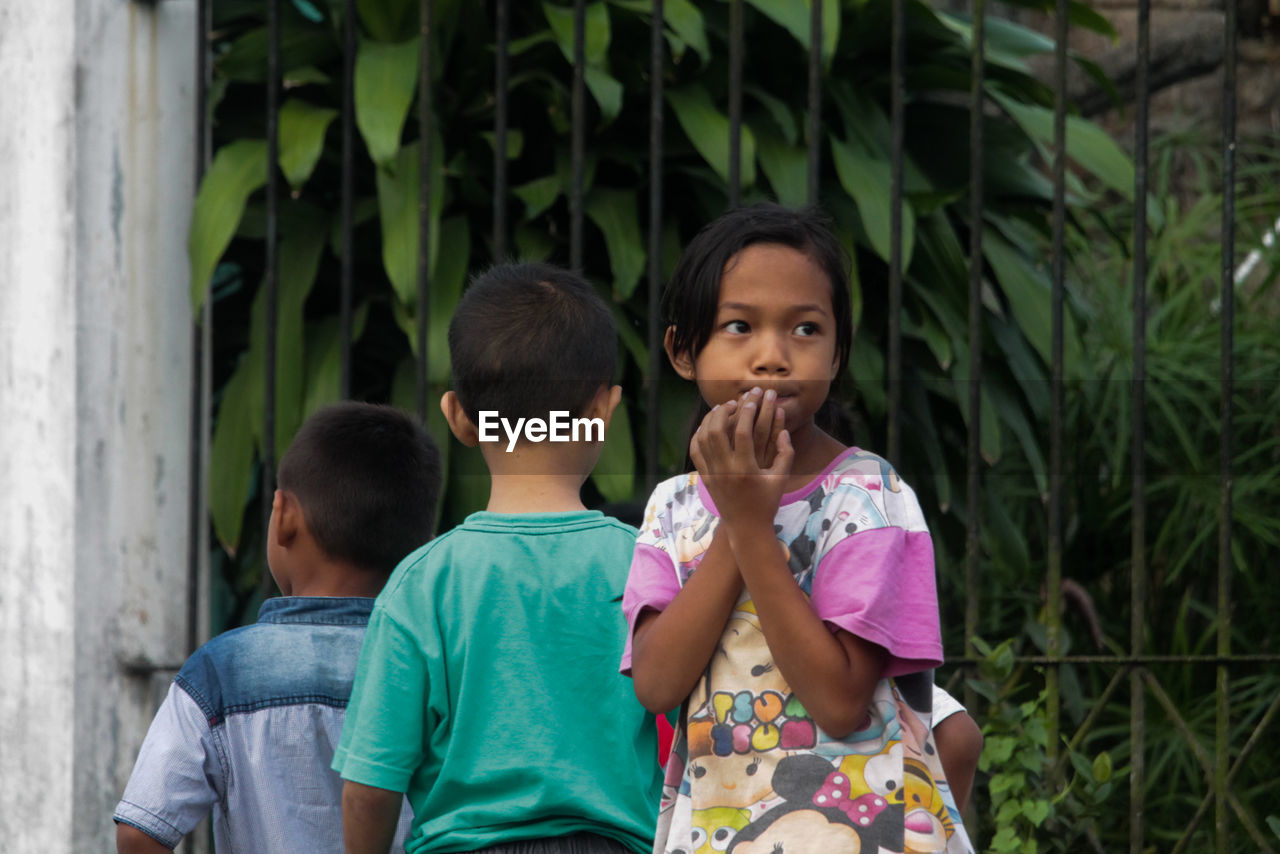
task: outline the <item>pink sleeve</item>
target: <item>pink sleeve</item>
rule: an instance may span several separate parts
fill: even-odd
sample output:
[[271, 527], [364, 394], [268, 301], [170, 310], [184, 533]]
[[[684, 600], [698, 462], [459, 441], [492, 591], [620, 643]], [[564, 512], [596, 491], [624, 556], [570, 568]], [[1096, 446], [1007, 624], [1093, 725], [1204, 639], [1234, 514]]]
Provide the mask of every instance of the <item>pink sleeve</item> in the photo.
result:
[[884, 647], [889, 653], [884, 676], [890, 677], [937, 667], [943, 660], [931, 538], [927, 531], [907, 531], [897, 526], [864, 530], [844, 538], [821, 559], [814, 576], [811, 602], [818, 616], [830, 624]]
[[623, 674], [630, 675], [632, 643], [636, 620], [644, 609], [664, 610], [681, 590], [671, 557], [664, 551], [654, 546], [638, 543], [633, 554], [633, 559], [622, 599], [622, 605], [628, 628], [620, 669]]

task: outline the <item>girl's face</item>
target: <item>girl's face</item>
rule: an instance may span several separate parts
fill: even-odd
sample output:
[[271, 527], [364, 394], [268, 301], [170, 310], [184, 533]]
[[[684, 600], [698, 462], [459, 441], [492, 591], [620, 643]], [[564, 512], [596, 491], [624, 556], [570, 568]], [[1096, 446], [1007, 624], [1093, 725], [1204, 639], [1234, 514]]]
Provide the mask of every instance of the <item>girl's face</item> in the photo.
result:
[[710, 407], [739, 397], [755, 387], [776, 391], [788, 431], [804, 430], [825, 400], [837, 372], [836, 326], [831, 297], [832, 286], [826, 274], [808, 255], [784, 245], [765, 243], [748, 246], [732, 258], [722, 275], [716, 315], [710, 337], [697, 355], [671, 352], [672, 329], [667, 332], [667, 351], [678, 374], [697, 383], [701, 395]]

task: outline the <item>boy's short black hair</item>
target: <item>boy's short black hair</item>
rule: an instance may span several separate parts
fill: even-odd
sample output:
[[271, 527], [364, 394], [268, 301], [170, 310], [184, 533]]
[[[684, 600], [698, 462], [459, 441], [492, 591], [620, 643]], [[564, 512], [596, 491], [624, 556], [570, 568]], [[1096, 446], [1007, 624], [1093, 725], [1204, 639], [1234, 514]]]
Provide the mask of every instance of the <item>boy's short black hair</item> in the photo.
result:
[[278, 469], [278, 486], [296, 496], [312, 536], [327, 555], [371, 571], [390, 573], [400, 560], [431, 538], [441, 484], [441, 462], [437, 445], [417, 419], [393, 407], [359, 402], [345, 402], [323, 407], [304, 422], [281, 459]]
[[777, 244], [794, 249], [810, 257], [823, 271], [831, 282], [836, 336], [836, 358], [842, 372], [852, 347], [853, 327], [850, 288], [850, 261], [847, 253], [832, 231], [829, 220], [818, 208], [811, 206], [793, 209], [770, 201], [729, 210], [699, 231], [686, 247], [662, 296], [662, 313], [665, 324], [674, 328], [672, 345], [675, 352], [696, 356], [705, 345], [714, 329], [722, 277], [728, 264], [742, 250], [757, 244]]
[[497, 411], [502, 418], [546, 418], [551, 411], [568, 411], [572, 417], [582, 414], [600, 388], [609, 385], [614, 376], [616, 357], [616, 330], [610, 309], [590, 284], [577, 274], [547, 263], [499, 263], [474, 278], [454, 312], [448, 334], [454, 389], [468, 418], [477, 423], [480, 411]]

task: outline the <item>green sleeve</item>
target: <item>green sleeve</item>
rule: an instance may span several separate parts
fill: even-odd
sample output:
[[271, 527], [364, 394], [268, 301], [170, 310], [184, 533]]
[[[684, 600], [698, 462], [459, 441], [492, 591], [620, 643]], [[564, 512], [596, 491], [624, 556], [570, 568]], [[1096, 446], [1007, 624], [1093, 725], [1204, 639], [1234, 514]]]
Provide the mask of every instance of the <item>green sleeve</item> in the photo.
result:
[[408, 790], [411, 778], [423, 759], [424, 727], [427, 687], [427, 663], [419, 644], [410, 632], [380, 609], [375, 608], [364, 642], [340, 741], [332, 766], [346, 780], [403, 793]]

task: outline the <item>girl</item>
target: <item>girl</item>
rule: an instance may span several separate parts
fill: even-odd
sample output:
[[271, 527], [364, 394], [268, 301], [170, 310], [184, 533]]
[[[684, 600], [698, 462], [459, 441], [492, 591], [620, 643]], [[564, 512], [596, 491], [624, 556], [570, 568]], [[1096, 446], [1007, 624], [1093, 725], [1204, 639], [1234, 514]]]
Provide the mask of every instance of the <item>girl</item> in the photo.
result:
[[724, 851], [745, 853], [972, 851], [944, 798], [945, 782], [929, 729], [931, 670], [942, 658], [931, 541], [915, 496], [883, 459], [838, 441], [822, 429], [829, 390], [848, 358], [853, 333], [844, 251], [818, 214], [769, 204], [733, 210], [709, 225], [689, 244], [664, 295], [665, 349], [678, 375], [694, 382], [709, 409], [692, 437], [689, 455], [698, 472], [660, 483], [648, 504], [622, 604], [632, 633], [623, 661], [643, 705], [660, 714], [684, 704], [667, 772], [654, 852]]

